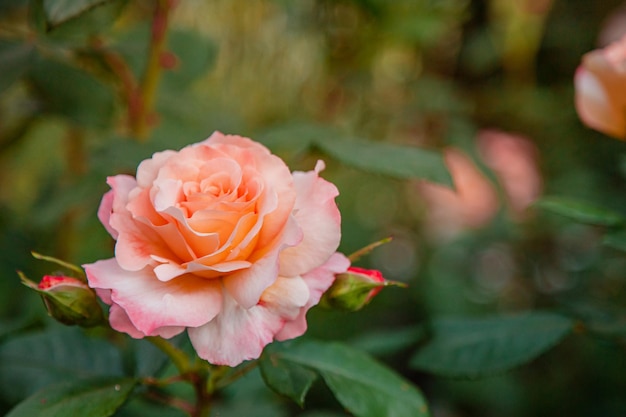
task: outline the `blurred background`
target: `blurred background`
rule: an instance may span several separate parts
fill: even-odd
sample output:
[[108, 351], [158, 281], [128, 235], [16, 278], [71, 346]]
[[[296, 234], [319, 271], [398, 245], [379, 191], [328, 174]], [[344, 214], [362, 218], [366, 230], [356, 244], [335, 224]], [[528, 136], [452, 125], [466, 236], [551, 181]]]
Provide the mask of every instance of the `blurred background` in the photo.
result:
[[[208, 137], [214, 130], [247, 136], [265, 143], [294, 169], [311, 170], [318, 158], [327, 161], [324, 177], [338, 185], [343, 235], [341, 251], [348, 254], [376, 240], [392, 236], [392, 242], [377, 249], [358, 265], [381, 270], [386, 278], [408, 283], [408, 289], [393, 288], [382, 292], [366, 309], [352, 314], [315, 309], [309, 313], [311, 337], [343, 340], [367, 350], [413, 381], [423, 390], [435, 417], [626, 415], [626, 353], [622, 339], [573, 335], [534, 362], [509, 373], [472, 380], [446, 379], [415, 370], [406, 365], [419, 342], [419, 329], [430, 317], [552, 309], [599, 320], [619, 316], [626, 302], [625, 254], [601, 245], [602, 229], [573, 222], [533, 208], [532, 202], [544, 195], [561, 195], [588, 201], [626, 214], [624, 144], [582, 126], [573, 106], [573, 77], [582, 55], [626, 34], [626, 7], [620, 1], [554, 0], [274, 0], [97, 1], [81, 12], [63, 14], [54, 7], [62, 2], [13, 0], [0, 2], [0, 329], [5, 336], [16, 323], [46, 323], [40, 299], [20, 284], [16, 269], [35, 279], [50, 272], [49, 265], [32, 259], [31, 250], [80, 264], [112, 256], [113, 242], [95, 215], [109, 175], [133, 174], [139, 162], [160, 150], [177, 149]], [[355, 168], [311, 145], [310, 138], [321, 135], [339, 141], [357, 138], [442, 151], [458, 192], [417, 179], [396, 179]], [[305, 411], [275, 397], [266, 389], [247, 388], [245, 379], [239, 388], [248, 402], [223, 399], [223, 415], [346, 416], [322, 386], [314, 388]], [[166, 7], [168, 20], [165, 43], [156, 64], [149, 61], [150, 31], [156, 7]], [[153, 107], [138, 117], [133, 102], [148, 67], [157, 75]], [[0, 393], [0, 410], [10, 407], [15, 399]]]

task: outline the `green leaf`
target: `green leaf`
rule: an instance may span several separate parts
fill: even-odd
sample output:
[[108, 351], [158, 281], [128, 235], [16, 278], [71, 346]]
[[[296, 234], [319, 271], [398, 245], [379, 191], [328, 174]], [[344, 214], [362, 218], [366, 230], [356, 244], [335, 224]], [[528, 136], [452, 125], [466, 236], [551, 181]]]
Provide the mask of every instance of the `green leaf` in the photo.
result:
[[27, 42], [4, 40], [0, 40], [0, 75], [0, 94], [20, 78], [30, 67], [33, 61], [35, 54], [35, 49], [34, 44]]
[[318, 372], [341, 404], [357, 417], [415, 417], [428, 416], [428, 409], [421, 392], [408, 381], [364, 353], [339, 343], [328, 343], [309, 341], [297, 343], [273, 344], [267, 348], [263, 360], [267, 360], [287, 366], [306, 367]]
[[202, 36], [195, 32], [178, 30], [174, 30], [169, 33], [167, 43], [168, 49], [174, 53], [178, 60], [177, 66], [170, 70], [164, 71], [163, 78], [164, 86], [176, 91], [186, 88], [194, 81], [207, 72], [211, 67], [215, 61], [217, 54], [217, 46], [207, 38]]
[[114, 107], [114, 96], [112, 90], [87, 73], [67, 64], [52, 60], [43, 60], [35, 65], [30, 74], [33, 82], [42, 95], [45, 101], [46, 110], [66, 117], [80, 125], [92, 127], [107, 127], [113, 115]]
[[580, 201], [564, 197], [550, 196], [552, 197], [545, 197], [536, 202], [535, 206], [560, 215], [564, 216], [581, 223], [604, 226], [616, 226], [624, 223], [625, 219], [622, 215], [608, 209], [590, 204]]
[[432, 324], [432, 338], [416, 352], [410, 362], [412, 367], [437, 374], [452, 377], [474, 377], [502, 372], [530, 361], [543, 353], [555, 345], [571, 332], [574, 324], [571, 319], [555, 314], [543, 312], [532, 312], [524, 315], [479, 318], [443, 318], [434, 320]]
[[123, 369], [122, 358], [119, 351], [114, 346], [103, 340], [87, 337], [78, 328], [58, 327], [46, 331], [26, 334], [12, 338], [0, 346], [0, 394], [11, 402], [16, 402], [32, 394], [43, 387], [64, 380], [100, 376], [123, 376]]
[[74, 416], [107, 417], [112, 415], [126, 400], [137, 383], [136, 379], [122, 378], [107, 378], [98, 378], [60, 383], [43, 389], [16, 406], [6, 417], [63, 417]]
[[307, 368], [284, 360], [279, 356], [264, 355], [259, 362], [262, 375], [267, 385], [271, 387], [280, 394], [288, 397], [302, 407], [304, 406], [304, 400], [307, 393], [313, 383], [317, 378], [317, 374], [313, 371]]
[[57, 26], [69, 20], [77, 17], [89, 10], [96, 7], [104, 4], [111, 0], [44, 0], [44, 8], [47, 20], [50, 26]]
[[452, 186], [452, 180], [444, 162], [443, 156], [438, 152], [415, 147], [403, 146], [381, 142], [376, 142], [361, 140], [339, 140], [335, 138], [324, 137], [317, 139], [315, 143], [325, 152], [342, 162], [368, 172], [377, 173], [402, 179], [419, 178], [446, 185]]
[[605, 235], [602, 242], [603, 244], [613, 248], [619, 250], [626, 252], [626, 230], [621, 229], [615, 230], [607, 232]]

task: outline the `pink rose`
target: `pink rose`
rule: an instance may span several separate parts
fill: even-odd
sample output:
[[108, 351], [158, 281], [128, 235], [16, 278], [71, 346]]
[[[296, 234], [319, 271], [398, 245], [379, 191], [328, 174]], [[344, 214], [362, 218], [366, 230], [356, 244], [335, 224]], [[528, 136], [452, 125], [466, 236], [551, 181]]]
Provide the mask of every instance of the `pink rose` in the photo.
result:
[[522, 218], [527, 208], [540, 196], [543, 186], [542, 180], [537, 162], [538, 158], [538, 151], [532, 142], [524, 136], [496, 130], [484, 130], [479, 132], [477, 140], [480, 153], [486, 165], [496, 173], [497, 178], [503, 189], [513, 215]]
[[430, 235], [437, 240], [446, 240], [455, 236], [461, 231], [467, 229], [478, 228], [490, 221], [497, 212], [499, 205], [498, 199], [493, 185], [480, 171], [466, 154], [455, 148], [447, 148], [444, 152], [444, 157], [455, 186], [455, 190], [428, 182], [419, 182], [418, 189], [427, 207], [425, 227]]
[[[454, 237], [463, 230], [479, 228], [485, 226], [496, 214], [501, 206], [494, 183], [487, 178], [467, 155], [460, 150], [448, 147], [444, 152], [445, 160], [455, 185], [455, 190], [422, 181], [418, 186], [418, 190], [427, 207], [425, 226], [431, 237], [443, 241]], [[523, 136], [495, 130], [484, 130], [479, 132], [477, 139], [479, 153], [485, 165], [493, 171], [507, 201], [510, 215], [516, 219], [523, 218], [527, 207], [538, 198], [542, 190], [542, 180], [537, 163], [538, 153], [532, 142]]]
[[335, 274], [343, 272], [350, 266], [347, 258], [336, 252], [340, 239], [340, 214], [334, 200], [338, 193], [336, 187], [318, 176], [324, 166], [321, 160], [313, 171], [291, 173], [285, 163], [263, 146], [246, 138], [216, 132], [205, 141], [174, 151], [158, 152], [138, 166], [136, 178], [126, 175], [109, 176], [107, 183], [113, 188], [103, 197], [98, 216], [116, 242], [114, 258], [85, 265], [89, 283], [110, 307], [110, 323], [113, 328], [137, 338], [156, 335], [169, 338], [186, 330], [199, 356], [214, 364], [234, 366], [245, 360], [259, 357], [264, 347], [274, 339], [283, 340], [299, 336], [306, 331], [305, 314], [310, 307], [317, 304], [323, 292], [332, 284]]
[[574, 78], [576, 94], [575, 102], [577, 111], [581, 119], [587, 126], [611, 136], [622, 139], [626, 139], [626, 36], [617, 41], [612, 43], [603, 49], [594, 50], [584, 55], [582, 63], [578, 68]]

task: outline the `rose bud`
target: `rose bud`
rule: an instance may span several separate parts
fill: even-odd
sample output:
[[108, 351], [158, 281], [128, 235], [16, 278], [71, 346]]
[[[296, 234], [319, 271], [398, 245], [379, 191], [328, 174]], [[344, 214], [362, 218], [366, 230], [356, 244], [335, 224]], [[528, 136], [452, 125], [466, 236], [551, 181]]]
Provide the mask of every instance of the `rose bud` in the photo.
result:
[[69, 325], [79, 325], [85, 327], [91, 327], [100, 324], [104, 322], [104, 316], [95, 293], [85, 282], [73, 277], [48, 275], [44, 276], [40, 283], [36, 284], [28, 279], [21, 272], [19, 274], [23, 284], [36, 291], [41, 295], [49, 315], [62, 323]]
[[381, 291], [383, 287], [391, 285], [400, 286], [405, 286], [405, 284], [384, 279], [380, 271], [367, 269], [356, 267], [350, 267], [345, 273], [337, 274], [334, 282], [330, 288], [325, 292], [322, 298], [321, 304], [330, 308], [351, 311], [358, 311], [366, 305]]

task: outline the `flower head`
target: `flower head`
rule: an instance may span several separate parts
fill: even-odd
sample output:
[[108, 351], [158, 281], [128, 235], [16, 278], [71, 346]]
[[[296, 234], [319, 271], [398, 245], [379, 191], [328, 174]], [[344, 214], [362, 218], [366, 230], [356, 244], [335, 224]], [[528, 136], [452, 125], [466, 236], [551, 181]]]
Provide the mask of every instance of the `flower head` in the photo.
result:
[[291, 173], [283, 161], [260, 144], [246, 138], [216, 132], [205, 141], [174, 151], [159, 152], [138, 166], [136, 177], [121, 174], [107, 179], [112, 189], [103, 197], [98, 217], [116, 241], [115, 257], [85, 265], [89, 283], [110, 307], [110, 326], [137, 338], [156, 335], [169, 338], [186, 330], [199, 356], [215, 364], [235, 366], [244, 360], [257, 358], [265, 345], [275, 339], [282, 340], [300, 336], [306, 329], [305, 313], [331, 284], [335, 274], [345, 271], [349, 265], [347, 258], [336, 252], [340, 238], [340, 214], [334, 199], [338, 194], [336, 187], [319, 176], [325, 165], [320, 161], [313, 171]]
[[576, 93], [575, 100], [577, 112], [584, 124], [608, 135], [621, 139], [626, 139], [626, 35], [619, 40], [602, 49], [593, 50], [584, 55], [581, 65], [577, 69], [574, 80]]

